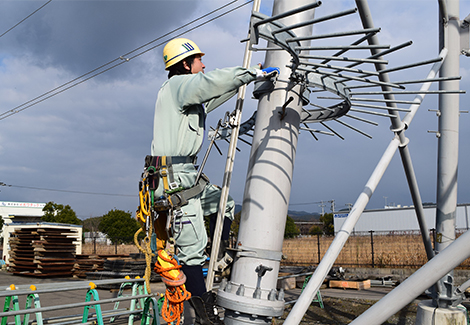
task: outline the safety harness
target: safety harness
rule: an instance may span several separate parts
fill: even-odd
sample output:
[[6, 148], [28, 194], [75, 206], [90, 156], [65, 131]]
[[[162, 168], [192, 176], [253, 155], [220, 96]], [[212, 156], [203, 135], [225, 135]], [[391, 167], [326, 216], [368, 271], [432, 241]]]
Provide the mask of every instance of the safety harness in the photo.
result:
[[[135, 244], [146, 257], [147, 265], [145, 275], [147, 289], [150, 293], [150, 284], [151, 262], [152, 256], [157, 256], [154, 270], [159, 274], [166, 285], [166, 291], [164, 303], [162, 309], [162, 316], [165, 321], [179, 324], [183, 308], [183, 302], [191, 297], [190, 293], [186, 291], [184, 284], [186, 278], [180, 270], [180, 266], [175, 257], [165, 251], [167, 242], [174, 243], [172, 226], [176, 218], [183, 215], [181, 208], [187, 204], [190, 199], [200, 194], [204, 189], [208, 181], [204, 174], [198, 173], [195, 185], [189, 188], [182, 187], [174, 180], [173, 165], [183, 163], [195, 163], [195, 157], [146, 156], [144, 168], [139, 185], [139, 198], [140, 204], [136, 212], [136, 219], [140, 222], [142, 227], [137, 231], [134, 237]], [[139, 244], [138, 236], [143, 230], [146, 234], [143, 247]], [[157, 197], [155, 193], [159, 186], [160, 178], [163, 183], [163, 194]]]

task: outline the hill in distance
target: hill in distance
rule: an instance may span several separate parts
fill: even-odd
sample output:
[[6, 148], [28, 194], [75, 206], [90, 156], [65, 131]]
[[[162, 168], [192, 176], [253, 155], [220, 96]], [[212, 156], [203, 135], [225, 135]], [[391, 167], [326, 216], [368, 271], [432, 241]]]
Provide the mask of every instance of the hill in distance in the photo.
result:
[[[288, 210], [288, 216], [289, 216], [296, 221], [318, 221], [321, 215], [319, 213], [315, 212], [298, 211], [292, 210]], [[242, 206], [237, 204], [235, 207], [235, 213], [241, 212]]]

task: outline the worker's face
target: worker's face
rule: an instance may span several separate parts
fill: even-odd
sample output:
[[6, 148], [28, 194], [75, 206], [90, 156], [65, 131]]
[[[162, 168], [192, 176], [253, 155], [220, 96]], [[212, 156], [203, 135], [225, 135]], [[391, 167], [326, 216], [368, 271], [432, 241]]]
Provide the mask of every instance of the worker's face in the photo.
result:
[[205, 66], [202, 61], [202, 59], [200, 55], [196, 55], [193, 62], [191, 66], [191, 72], [192, 74], [196, 74], [200, 72], [204, 73]]

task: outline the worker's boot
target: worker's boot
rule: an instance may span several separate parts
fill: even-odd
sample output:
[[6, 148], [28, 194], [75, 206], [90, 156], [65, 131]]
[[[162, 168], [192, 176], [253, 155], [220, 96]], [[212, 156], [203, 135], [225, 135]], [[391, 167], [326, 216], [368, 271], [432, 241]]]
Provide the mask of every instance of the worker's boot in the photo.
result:
[[191, 305], [194, 309], [196, 313], [196, 320], [195, 324], [202, 325], [223, 325], [223, 323], [218, 316], [217, 311], [215, 304], [216, 300], [215, 294], [211, 292], [206, 292], [200, 297], [196, 296], [190, 297], [189, 301]]
[[184, 322], [181, 324], [186, 325], [194, 325], [196, 320], [196, 315], [195, 310], [192, 306], [188, 300], [183, 302], [185, 303], [184, 304], [183, 308], [184, 308], [183, 312]]

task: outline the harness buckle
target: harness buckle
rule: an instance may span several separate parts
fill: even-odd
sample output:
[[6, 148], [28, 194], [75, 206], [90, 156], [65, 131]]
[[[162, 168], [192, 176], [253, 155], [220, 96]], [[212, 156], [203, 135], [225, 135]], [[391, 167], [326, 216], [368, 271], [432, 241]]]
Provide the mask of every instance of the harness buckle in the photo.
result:
[[159, 172], [162, 178], [163, 177], [167, 177], [168, 175], [168, 170], [167, 166], [161, 166], [159, 170]]
[[174, 190], [179, 188], [179, 185], [175, 182], [171, 182], [173, 183], [169, 183], [169, 188], [170, 190]]

